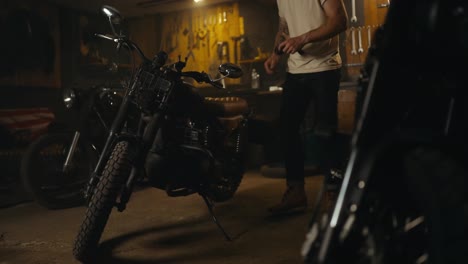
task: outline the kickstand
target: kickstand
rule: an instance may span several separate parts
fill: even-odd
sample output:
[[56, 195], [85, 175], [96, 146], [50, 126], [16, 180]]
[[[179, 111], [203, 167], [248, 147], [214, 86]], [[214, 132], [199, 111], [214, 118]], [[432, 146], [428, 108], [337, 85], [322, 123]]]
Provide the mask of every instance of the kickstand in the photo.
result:
[[201, 195], [203, 198], [208, 208], [213, 220], [218, 227], [221, 231], [226, 239], [229, 241], [233, 241], [232, 239], [227, 233], [221, 225], [217, 219], [214, 213], [213, 208], [213, 204], [205, 195]]

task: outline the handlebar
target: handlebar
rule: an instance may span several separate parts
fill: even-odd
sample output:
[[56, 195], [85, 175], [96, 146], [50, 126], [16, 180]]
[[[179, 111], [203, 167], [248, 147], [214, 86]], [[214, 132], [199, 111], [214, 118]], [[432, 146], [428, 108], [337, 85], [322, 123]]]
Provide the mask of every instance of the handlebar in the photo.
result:
[[113, 42], [118, 42], [117, 39], [109, 36], [97, 33], [95, 33], [95, 36], [103, 39], [110, 40], [115, 41]]
[[210, 76], [207, 73], [203, 72], [191, 71], [181, 72], [181, 76], [185, 77], [189, 77], [194, 79], [195, 80], [199, 83], [203, 82], [208, 83], [219, 89], [224, 89], [223, 85], [215, 80], [212, 80]]
[[[104, 39], [112, 41], [116, 43], [120, 46], [121, 44], [126, 45], [130, 49], [135, 49], [140, 56], [144, 62], [152, 62], [148, 59], [137, 45], [137, 44], [125, 37], [117, 37], [96, 33], [95, 36]], [[203, 82], [208, 83], [219, 89], [224, 89], [224, 86], [216, 80], [212, 80], [210, 76], [206, 72], [189, 71], [186, 72], [181, 72], [181, 76], [193, 78], [195, 80], [199, 83]]]
[[100, 38], [112, 41], [118, 44], [118, 47], [123, 44], [126, 45], [129, 50], [133, 49], [136, 50], [140, 57], [144, 62], [148, 62], [152, 61], [150, 60], [145, 56], [143, 52], [138, 46], [138, 45], [125, 37], [117, 37], [105, 35], [97, 33], [96, 32], [95, 36]]

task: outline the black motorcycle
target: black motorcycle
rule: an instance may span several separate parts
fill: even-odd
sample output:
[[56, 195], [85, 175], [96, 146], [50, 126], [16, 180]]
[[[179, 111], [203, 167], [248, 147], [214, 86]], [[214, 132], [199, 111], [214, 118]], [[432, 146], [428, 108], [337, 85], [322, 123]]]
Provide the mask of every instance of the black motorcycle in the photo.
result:
[[121, 101], [120, 88], [110, 88], [106, 86], [97, 86], [86, 89], [66, 88], [63, 92], [63, 102], [68, 110], [67, 116], [70, 120], [69, 124], [52, 124], [49, 132], [43, 135], [30, 144], [22, 157], [20, 173], [23, 186], [39, 204], [49, 209], [59, 209], [82, 205], [85, 201], [83, 194], [84, 190], [97, 161], [98, 157], [106, 139], [109, 128]]
[[[166, 66], [167, 54], [161, 51], [152, 59], [148, 59], [137, 45], [122, 34], [117, 34], [115, 28], [121, 19], [119, 12], [112, 7], [104, 6], [103, 11], [108, 17], [114, 35], [95, 35], [118, 44], [118, 48], [125, 48], [139, 55], [142, 62], [134, 72], [129, 82], [121, 105], [112, 125], [105, 145], [91, 178], [86, 195], [89, 202], [85, 217], [75, 241], [73, 255], [80, 261], [90, 261], [96, 251], [102, 233], [114, 206], [120, 211], [124, 210], [130, 198], [135, 180], [145, 176], [153, 187], [164, 190], [171, 197], [200, 193], [213, 216], [215, 222], [226, 237], [231, 239], [224, 231], [213, 213], [213, 203], [225, 201], [233, 197], [241, 182], [244, 172], [243, 150], [247, 141], [247, 125], [248, 105], [244, 99], [234, 97], [218, 98], [205, 98], [199, 94], [193, 86], [183, 81], [186, 77], [201, 83], [207, 83], [219, 88], [224, 88], [218, 80], [214, 80], [205, 72], [189, 71], [183, 72], [187, 59]], [[228, 63], [219, 65], [219, 71], [223, 78], [239, 78], [243, 73], [238, 66]]]
[[[463, 61], [468, 58], [466, 25], [468, 20], [466, 1], [421, 1], [393, 0], [384, 25], [375, 34], [376, 45], [370, 51], [360, 82], [365, 93], [360, 117], [354, 132], [349, 160], [335, 206], [330, 212], [318, 213], [311, 223], [302, 252], [306, 263], [322, 264], [339, 263], [370, 263], [374, 264], [399, 263], [468, 263], [466, 251], [468, 244], [467, 156], [468, 148], [466, 123], [468, 110], [467, 99], [463, 92], [466, 87], [464, 68], [447, 67], [459, 59]], [[458, 57], [446, 56], [438, 51], [451, 49], [459, 50]], [[444, 41], [450, 36], [451, 43]]]

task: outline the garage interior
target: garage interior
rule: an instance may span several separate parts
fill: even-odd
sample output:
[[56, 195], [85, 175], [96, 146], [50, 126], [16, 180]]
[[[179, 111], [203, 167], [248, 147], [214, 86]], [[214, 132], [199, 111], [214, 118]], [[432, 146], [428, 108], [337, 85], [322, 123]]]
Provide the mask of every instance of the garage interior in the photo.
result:
[[[420, 177], [403, 188], [393, 181], [376, 184], [385, 195], [402, 194], [396, 205], [412, 211], [406, 215], [404, 227], [423, 219], [433, 219], [439, 233], [414, 239], [405, 237], [393, 250], [381, 254], [389, 259], [372, 259], [373, 263], [468, 263], [462, 249], [468, 247], [468, 205], [466, 197], [466, 172], [467, 142], [464, 138], [467, 105], [457, 89], [462, 86], [458, 69], [450, 72], [440, 65], [429, 70], [420, 66], [429, 64], [426, 52], [434, 51], [420, 40], [427, 34], [438, 34], [438, 29], [417, 31], [418, 22], [407, 28], [418, 33], [402, 36], [419, 44], [397, 44], [393, 50], [401, 50], [401, 54], [384, 56], [377, 52], [371, 54], [393, 1], [385, 0], [361, 0], [343, 1], [349, 17], [348, 29], [340, 35], [340, 52], [343, 62], [338, 100], [338, 136], [350, 149], [343, 149], [341, 154], [351, 156], [339, 177], [352, 177], [347, 184], [355, 195], [350, 195], [335, 208], [338, 196], [325, 196], [323, 175], [318, 173], [313, 142], [310, 129], [313, 113], [309, 112], [301, 128], [305, 147], [307, 207], [305, 211], [276, 216], [269, 215], [267, 208], [280, 200], [285, 187], [284, 167], [279, 146], [278, 120], [286, 60], [281, 60], [279, 73], [268, 75], [262, 66], [271, 53], [279, 22], [276, 0], [81, 0], [2, 0], [0, 4], [0, 28], [4, 32], [0, 46], [4, 52], [0, 70], [0, 264], [21, 263], [80, 263], [72, 257], [73, 243], [86, 210], [84, 204], [47, 208], [24, 186], [25, 154], [38, 139], [48, 134], [71, 134], [82, 119], [82, 112], [70, 111], [64, 103], [64, 92], [72, 89], [79, 94], [104, 87], [121, 93], [127, 76], [132, 73], [132, 61], [127, 55], [116, 55], [115, 44], [95, 37], [95, 33], [110, 34], [109, 20], [100, 12], [103, 5], [113, 6], [121, 13], [124, 22], [119, 25], [150, 59], [162, 50], [168, 53], [167, 64], [187, 57], [186, 71], [203, 71], [215, 78], [219, 77], [218, 66], [223, 63], [233, 63], [241, 68], [244, 74], [238, 79], [223, 79], [224, 90], [185, 78], [202, 96], [211, 98], [234, 97], [245, 99], [249, 112], [249, 140], [244, 150], [246, 171], [235, 195], [227, 201], [215, 204], [213, 209], [216, 220], [199, 194], [171, 198], [164, 190], [152, 188], [145, 180], [139, 181], [124, 212], [113, 211], [106, 226], [93, 263], [315, 263], [305, 257], [312, 250], [309, 241], [314, 224], [326, 229], [328, 218], [320, 222], [316, 216], [341, 212], [355, 216], [356, 211], [368, 182], [366, 176], [374, 170], [383, 175], [393, 175], [407, 159], [383, 161], [359, 160], [360, 153], [372, 153], [369, 146], [376, 143], [385, 129], [392, 129], [393, 108], [399, 104], [400, 96], [388, 92], [375, 95], [388, 99], [374, 105], [363, 99], [370, 86], [380, 82], [387, 88], [403, 80], [382, 74], [382, 78], [369, 79], [369, 75], [378, 76], [373, 56], [383, 56], [393, 67], [393, 58], [405, 58], [405, 65], [397, 66], [398, 72], [412, 79], [394, 90], [396, 94], [413, 85], [429, 87], [417, 100], [410, 94], [403, 104], [413, 100], [422, 111], [415, 111], [419, 116], [404, 123], [418, 139], [431, 142], [430, 147], [414, 150], [401, 156], [421, 162], [409, 170]], [[453, 46], [459, 50], [459, 58], [468, 58], [467, 4], [450, 1], [438, 9], [435, 0], [416, 8], [424, 15], [427, 10], [451, 10], [453, 18], [442, 18], [458, 24], [442, 37], [453, 34]], [[377, 120], [369, 130], [378, 135], [362, 141], [355, 130], [369, 128], [359, 123], [360, 114], [367, 109], [386, 112], [379, 118], [369, 114], [371, 120]], [[444, 127], [449, 141], [439, 152], [430, 134], [429, 140], [417, 133], [430, 130], [437, 126]], [[435, 255], [423, 253], [414, 260], [403, 248], [427, 239]], [[422, 206], [423, 216], [406, 201], [415, 197], [416, 202], [427, 198], [429, 206]], [[452, 59], [436, 54], [433, 62], [452, 63]], [[408, 13], [401, 22], [392, 22], [400, 26], [418, 17]], [[356, 156], [356, 168], [364, 167], [354, 179], [353, 152]], [[327, 263], [360, 263], [337, 258]], [[392, 253], [403, 255], [408, 262], [392, 259]], [[252, 72], [258, 72], [259, 83], [254, 82]], [[382, 219], [388, 219], [396, 215], [393, 211]], [[418, 63], [420, 72], [410, 68]], [[366, 167], [365, 162], [380, 166]], [[399, 175], [395, 181], [406, 182]], [[434, 44], [444, 48], [450, 44]], [[364, 224], [363, 235], [369, 226]]]

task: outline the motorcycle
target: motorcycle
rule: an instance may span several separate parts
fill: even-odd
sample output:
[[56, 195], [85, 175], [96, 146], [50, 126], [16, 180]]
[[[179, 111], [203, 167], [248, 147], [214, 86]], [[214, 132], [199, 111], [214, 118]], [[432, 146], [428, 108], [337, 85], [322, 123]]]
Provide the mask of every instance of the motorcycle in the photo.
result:
[[110, 88], [106, 86], [96, 86], [88, 89], [65, 88], [63, 92], [63, 102], [71, 119], [79, 121], [72, 124], [75, 130], [70, 130], [67, 125], [51, 125], [49, 132], [41, 136], [29, 145], [21, 159], [20, 172], [22, 183], [28, 193], [42, 206], [49, 209], [60, 209], [83, 205], [85, 201], [83, 193], [87, 183], [97, 161], [98, 156], [103, 146], [111, 123], [120, 103], [121, 97], [120, 92], [122, 88]]
[[222, 77], [213, 80], [206, 72], [183, 71], [188, 58], [166, 65], [167, 53], [161, 51], [152, 59], [148, 59], [137, 45], [124, 35], [116, 32], [116, 27], [122, 20], [119, 11], [109, 6], [102, 6], [103, 13], [108, 17], [112, 35], [95, 34], [97, 37], [117, 43], [117, 49], [125, 48], [132, 54], [137, 54], [141, 60], [127, 84], [124, 97], [110, 130], [105, 144], [88, 184], [85, 196], [88, 201], [88, 207], [74, 244], [73, 255], [82, 262], [91, 261], [114, 205], [120, 213], [125, 209], [132, 193], [135, 181], [143, 176], [151, 186], [165, 191], [171, 197], [185, 196], [198, 193], [204, 200], [215, 222], [227, 239], [231, 239], [217, 220], [213, 210], [214, 203], [226, 201], [234, 196], [242, 180], [245, 168], [243, 151], [247, 142], [247, 119], [249, 112], [248, 105], [244, 99], [235, 97], [217, 98], [205, 98], [198, 93], [195, 88], [183, 79], [187, 78], [222, 89], [220, 81], [225, 78], [239, 78], [242, 74], [240, 67], [230, 63], [222, 63], [218, 69]]
[[[351, 151], [340, 190], [333, 208], [313, 215], [302, 249], [302, 255], [305, 263], [318, 264], [343, 263], [370, 263], [374, 264], [391, 263], [468, 263], [466, 252], [468, 245], [468, 202], [465, 193], [468, 188], [466, 179], [468, 143], [466, 137], [467, 97], [461, 92], [465, 89], [464, 70], [445, 67], [453, 64], [454, 57], [443, 56], [438, 51], [450, 48], [460, 50], [457, 59], [468, 59], [466, 44], [466, 13], [455, 11], [468, 9], [467, 3], [462, 1], [413, 1], [395, 0], [391, 3], [385, 23], [375, 34], [375, 45], [369, 52], [360, 82], [365, 94], [358, 123], [353, 134]], [[441, 42], [447, 36], [451, 37], [451, 43]], [[452, 25], [447, 33], [445, 25]]]

